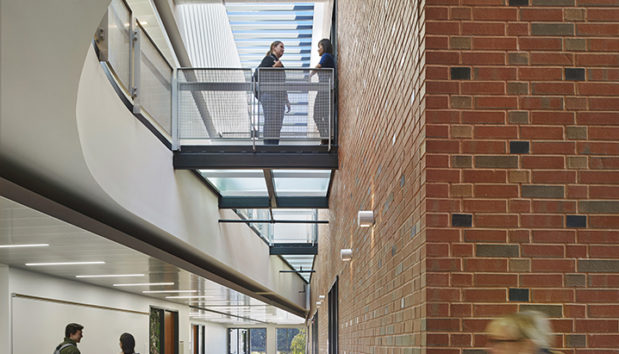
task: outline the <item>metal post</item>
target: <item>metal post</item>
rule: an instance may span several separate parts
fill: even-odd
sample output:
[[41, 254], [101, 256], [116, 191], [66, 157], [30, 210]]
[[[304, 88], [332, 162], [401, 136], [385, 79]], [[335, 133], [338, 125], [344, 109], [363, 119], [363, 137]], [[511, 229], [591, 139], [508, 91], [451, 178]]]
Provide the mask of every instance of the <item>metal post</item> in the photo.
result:
[[[256, 151], [256, 141], [258, 133], [254, 128], [254, 124], [257, 117], [256, 113], [258, 101], [255, 96], [257, 91], [257, 83], [253, 79], [254, 76], [252, 72], [251, 79], [251, 95], [250, 100], [251, 104], [250, 123], [250, 137], [252, 140], [252, 145], [253, 151]], [[256, 78], [258, 75], [256, 72]]]
[[332, 140], [331, 141], [332, 135], [332, 126], [333, 122], [332, 115], [332, 106], [334, 105], [333, 94], [333, 69], [331, 69], [331, 76], [329, 82], [330, 83], [329, 88], [329, 94], [330, 98], [329, 103], [329, 113], [328, 118], [329, 116], [328, 133], [328, 151], [330, 151], [331, 150]]
[[95, 41], [97, 46], [98, 52], [98, 60], [101, 62], [106, 62], [108, 59], [108, 49], [109, 45], [108, 36], [108, 29], [109, 23], [108, 25], [109, 7], [104, 16], [97, 30], [95, 37]]
[[172, 111], [171, 113], [172, 115], [172, 150], [176, 151], [180, 150], [179, 128], [178, 115], [178, 69], [174, 68], [173, 70], [171, 87], [172, 103], [171, 107]]
[[139, 96], [140, 83], [140, 79], [141, 71], [140, 73], [141, 51], [141, 38], [139, 29], [136, 23], [136, 18], [132, 15], [131, 42], [132, 46], [133, 70], [132, 74], [133, 80], [131, 87], [131, 95], [133, 99], [133, 113], [137, 114], [141, 113], [141, 108]]

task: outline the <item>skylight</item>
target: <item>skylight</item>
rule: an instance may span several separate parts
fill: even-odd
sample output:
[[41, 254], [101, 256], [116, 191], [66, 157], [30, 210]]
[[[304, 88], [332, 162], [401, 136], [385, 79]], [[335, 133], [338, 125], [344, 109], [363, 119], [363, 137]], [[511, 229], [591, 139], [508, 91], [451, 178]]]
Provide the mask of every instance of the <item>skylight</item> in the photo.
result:
[[282, 60], [287, 68], [308, 68], [310, 64], [310, 58], [312, 39], [312, 32], [314, 16], [314, 3], [296, 3], [292, 4], [280, 3], [233, 3], [226, 5], [226, 9], [241, 62], [242, 66], [246, 68], [256, 68], [268, 50], [271, 43], [276, 40], [281, 40], [285, 47], [285, 53]]

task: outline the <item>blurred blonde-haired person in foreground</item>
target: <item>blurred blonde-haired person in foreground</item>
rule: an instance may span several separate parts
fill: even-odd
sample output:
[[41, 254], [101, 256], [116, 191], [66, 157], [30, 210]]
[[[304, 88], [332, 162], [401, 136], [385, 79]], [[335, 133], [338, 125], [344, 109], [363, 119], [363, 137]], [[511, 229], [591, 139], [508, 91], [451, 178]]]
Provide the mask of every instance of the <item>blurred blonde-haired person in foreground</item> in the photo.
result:
[[552, 338], [551, 329], [549, 321], [542, 313], [534, 311], [524, 311], [503, 316], [495, 319], [489, 323], [486, 329], [488, 340], [489, 353], [494, 354], [561, 354], [561, 352], [554, 351], [550, 349]]

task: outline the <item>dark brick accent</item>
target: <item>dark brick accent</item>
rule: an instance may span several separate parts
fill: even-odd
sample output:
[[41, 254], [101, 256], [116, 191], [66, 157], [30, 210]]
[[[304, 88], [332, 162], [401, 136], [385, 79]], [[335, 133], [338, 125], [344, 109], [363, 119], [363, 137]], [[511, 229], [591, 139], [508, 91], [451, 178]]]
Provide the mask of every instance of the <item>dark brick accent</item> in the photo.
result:
[[518, 156], [513, 156], [495, 155], [493, 156], [475, 156], [475, 168], [518, 168]]
[[512, 112], [508, 112], [508, 122], [511, 124], [527, 124], [529, 123], [528, 116], [528, 112], [526, 111], [510, 111]]
[[529, 289], [527, 288], [510, 288], [509, 291], [509, 301], [529, 302]]
[[581, 81], [585, 80], [585, 69], [583, 68], [565, 68], [565, 80]]
[[619, 201], [615, 200], [616, 201], [594, 201], [588, 200], [590, 201], [579, 201], [579, 211], [585, 213], [597, 213], [604, 214], [619, 213]]
[[452, 214], [452, 226], [457, 227], [471, 227], [472, 225], [472, 214]]
[[453, 49], [471, 49], [471, 37], [455, 37], [455, 36], [450, 38], [450, 48]]
[[515, 245], [510, 245], [488, 244], [476, 244], [476, 256], [481, 257], [519, 257], [519, 246]]
[[566, 127], [566, 135], [568, 139], [575, 140], [583, 140], [587, 138], [587, 131], [586, 127], [574, 126], [570, 126]]
[[523, 185], [521, 188], [522, 197], [527, 198], [564, 198], [564, 186], [534, 185]]
[[463, 354], [487, 354], [487, 351], [479, 349], [463, 349]]
[[508, 82], [507, 85], [507, 93], [511, 95], [524, 95], [528, 94], [528, 83], [524, 82]]
[[468, 67], [452, 67], [450, 70], [450, 76], [452, 80], [470, 80], [471, 76], [471, 69]]
[[579, 39], [565, 38], [565, 49], [571, 51], [584, 51], [587, 49], [586, 46], [586, 40], [584, 39]]
[[532, 5], [535, 6], [551, 6], [556, 7], [560, 6], [573, 7], [574, 5], [574, 0], [532, 0]]
[[544, 313], [552, 318], [559, 318], [563, 317], [563, 305], [534, 305], [524, 304], [520, 306], [520, 310], [525, 311], [529, 310], [538, 311]]
[[528, 141], [511, 141], [510, 144], [510, 153], [513, 154], [528, 154], [530, 145]]
[[528, 6], [529, 4], [528, 0], [509, 0], [509, 6]]
[[471, 96], [451, 96], [450, 99], [451, 104], [451, 108], [471, 108], [472, 106], [472, 100]]
[[529, 61], [529, 54], [527, 53], [509, 53], [508, 56], [508, 63], [511, 65], [528, 65]]
[[578, 272], [604, 273], [619, 273], [619, 260], [577, 260], [577, 268]]
[[565, 277], [565, 286], [570, 287], [585, 287], [586, 285], [586, 278], [584, 274], [566, 274]]
[[531, 34], [537, 36], [570, 36], [574, 35], [574, 24], [556, 23], [531, 23]]
[[472, 156], [452, 156], [452, 162], [451, 160], [452, 167], [459, 168], [468, 168], [472, 167]]
[[584, 228], [586, 227], [586, 223], [587, 217], [584, 215], [567, 215], [566, 218], [566, 227], [575, 228]]
[[566, 336], [565, 334], [565, 339], [566, 347], [581, 348], [586, 347], [586, 336], [584, 335], [579, 335], [567, 334]]

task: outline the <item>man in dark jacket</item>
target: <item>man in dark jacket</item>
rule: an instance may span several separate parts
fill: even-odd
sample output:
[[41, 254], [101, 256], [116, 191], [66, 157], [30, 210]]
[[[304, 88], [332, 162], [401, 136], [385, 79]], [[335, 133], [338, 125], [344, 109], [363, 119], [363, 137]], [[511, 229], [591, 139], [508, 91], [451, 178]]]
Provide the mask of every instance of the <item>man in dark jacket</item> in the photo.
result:
[[79, 324], [75, 323], [71, 323], [66, 326], [65, 331], [65, 337], [63, 342], [59, 344], [56, 348], [60, 354], [81, 354], [77, 347], [77, 342], [78, 344], [83, 336], [82, 329], [83, 331], [83, 326]]

